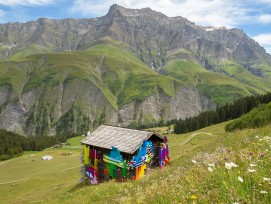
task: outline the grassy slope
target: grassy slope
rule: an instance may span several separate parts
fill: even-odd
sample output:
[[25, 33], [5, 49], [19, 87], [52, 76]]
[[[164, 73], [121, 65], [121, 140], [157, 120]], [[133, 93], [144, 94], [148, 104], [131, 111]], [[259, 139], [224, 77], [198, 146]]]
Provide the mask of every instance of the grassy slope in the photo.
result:
[[45, 48], [35, 44], [32, 44], [28, 45], [19, 49], [15, 54], [11, 57], [5, 60], [17, 60], [25, 57], [28, 56], [36, 54], [49, 53], [53, 52], [53, 51], [47, 48]]
[[270, 82], [271, 78], [267, 71], [269, 70], [270, 72], [270, 67], [264, 66], [265, 67], [261, 70], [265, 73], [266, 70], [266, 78], [256, 76], [256, 75], [250, 73], [250, 72], [240, 65], [232, 61], [222, 61], [225, 63], [218, 65], [218, 66], [220, 70], [222, 70], [227, 73], [227, 75], [249, 86], [254, 87], [255, 87], [257, 91], [266, 92], [270, 90], [271, 86]]
[[[1, 202], [6, 203], [10, 203], [21, 202], [21, 200], [27, 203], [41, 198], [40, 196], [47, 192], [53, 190], [50, 188], [57, 189], [64, 183], [73, 184], [77, 180], [79, 175], [78, 172], [80, 163], [78, 159], [82, 149], [72, 148], [80, 146], [81, 136], [75, 137], [68, 140], [71, 146], [58, 149], [50, 149], [40, 152], [25, 152], [23, 156], [6, 161], [0, 163], [0, 188]], [[54, 159], [49, 161], [40, 160], [43, 155], [50, 155], [54, 157]], [[16, 183], [10, 183], [11, 181], [15, 181], [20, 180]], [[73, 154], [67, 156], [68, 152]], [[31, 198], [28, 197], [30, 192]], [[25, 195], [27, 199], [25, 201]]]
[[261, 64], [258, 69], [262, 72], [268, 77], [270, 78], [271, 76], [271, 66], [266, 64]]
[[[159, 75], [128, 51], [128, 45], [107, 37], [96, 41], [90, 49], [78, 51], [46, 54], [30, 55], [33, 53], [47, 53], [51, 50], [44, 50], [36, 45], [29, 45], [13, 56], [0, 62], [0, 84], [11, 84], [16, 93], [20, 96], [23, 92], [39, 86], [43, 83], [55, 85], [71, 79], [77, 78], [88, 81], [98, 87], [115, 109], [133, 100], [143, 100], [147, 97], [156, 92], [158, 88], [162, 89], [171, 97], [174, 93], [173, 78], [177, 79], [179, 84], [197, 86], [201, 93], [210, 97], [216, 104], [221, 105], [231, 102], [237, 98], [253, 94], [261, 94], [271, 89], [270, 78], [270, 67], [264, 64], [259, 67], [266, 74], [266, 78], [261, 78], [252, 74], [239, 65], [231, 61], [224, 61], [217, 65], [225, 74], [216, 73], [207, 70], [200, 65], [192, 61], [176, 59], [179, 55], [174, 53], [167, 57], [169, 61], [164, 69], [169, 77], [163, 75]], [[183, 49], [180, 53], [187, 55], [188, 60], [191, 54]]]
[[[16, 175], [15, 167], [23, 170], [28, 164], [30, 170], [24, 172], [24, 177], [31, 177], [28, 180], [19, 182], [14, 187], [10, 184], [0, 185], [0, 195], [4, 202], [9, 203], [28, 203], [32, 202], [51, 203], [141, 203], [145, 202], [152, 203], [191, 203], [195, 201], [199, 203], [232, 203], [237, 202], [241, 199], [245, 202], [249, 203], [254, 202], [267, 203], [271, 203], [270, 181], [264, 181], [263, 177], [270, 178], [270, 154], [264, 149], [270, 149], [270, 140], [265, 139], [261, 139], [270, 133], [271, 125], [260, 129], [239, 131], [234, 133], [228, 133], [224, 132], [225, 123], [205, 128], [195, 132], [208, 132], [213, 134], [213, 136], [205, 135], [198, 135], [185, 145], [180, 144], [193, 133], [181, 135], [169, 135], [171, 160], [171, 165], [162, 170], [152, 170], [140, 180], [132, 182], [121, 183], [117, 183], [113, 181], [94, 186], [86, 186], [78, 185], [77, 182], [80, 177], [78, 168], [72, 169], [57, 173], [56, 171], [62, 168], [75, 166], [80, 164], [79, 160], [75, 157], [60, 158], [52, 161], [33, 161], [26, 155], [22, 157], [10, 160], [9, 163], [1, 163], [0, 175], [6, 175], [0, 177], [0, 182], [21, 178], [20, 174]], [[231, 161], [239, 165], [239, 167], [231, 170], [226, 170], [223, 163]], [[35, 166], [37, 172], [44, 172], [31, 178], [32, 173], [30, 165]], [[59, 150], [49, 150], [38, 154], [50, 154], [55, 155], [60, 153]], [[208, 163], [215, 163], [214, 173], [207, 171]], [[248, 173], [247, 168], [256, 169], [255, 173]], [[244, 183], [238, 182], [238, 176], [243, 177]], [[53, 166], [46, 166], [49, 162], [55, 162]], [[254, 163], [257, 167], [250, 167], [250, 163]], [[191, 162], [192, 159], [197, 161], [197, 165]], [[270, 194], [262, 194], [261, 191], [265, 191]], [[264, 153], [264, 158], [258, 155]], [[260, 139], [255, 138], [257, 134]], [[57, 164], [61, 161], [64, 164]]]
[[78, 137], [74, 137], [67, 140], [67, 143], [70, 143], [70, 146], [79, 146], [81, 141], [81, 139], [82, 141], [84, 137], [82, 136], [76, 136]]
[[231, 131], [233, 131], [239, 129], [254, 128], [263, 126], [269, 123], [271, 123], [271, 102], [267, 104], [263, 104], [259, 106], [248, 113], [233, 121], [226, 126], [226, 130]]
[[[53, 186], [54, 189], [63, 182], [73, 181], [78, 179], [76, 174], [68, 174], [72, 170], [78, 170], [80, 164], [78, 162], [78, 156], [74, 156], [80, 154], [80, 152], [72, 150], [68, 150], [74, 154], [71, 156], [63, 156], [60, 154], [68, 152], [66, 150], [47, 150], [49, 151], [31, 153], [25, 154], [23, 156], [1, 163], [0, 173], [0, 186], [1, 202], [6, 203], [10, 203], [14, 202], [14, 198], [19, 200], [23, 198], [25, 194], [32, 194], [31, 198], [28, 198], [28, 202], [35, 199], [35, 197], [39, 197], [39, 193], [43, 191], [47, 192], [46, 191]], [[44, 161], [40, 158], [45, 155], [51, 155], [55, 158], [50, 161]], [[15, 182], [15, 186], [11, 184], [1, 184], [7, 182], [25, 179], [27, 180], [16, 183]], [[66, 170], [61, 172], [62, 169], [72, 168], [72, 166], [76, 168]], [[29, 156], [33, 154], [35, 156]]]
[[[0, 84], [11, 84], [16, 93], [20, 96], [23, 92], [39, 86], [43, 83], [57, 85], [65, 81], [76, 78], [89, 81], [100, 89], [111, 104], [116, 109], [128, 102], [135, 100], [143, 100], [147, 97], [156, 92], [158, 88], [162, 89], [171, 97], [174, 93], [174, 82], [173, 78], [177, 79], [179, 84], [197, 86], [200, 92], [210, 97], [216, 104], [221, 105], [229, 103], [238, 98], [252, 94], [261, 94], [271, 89], [271, 85], [269, 82], [271, 78], [269, 66], [263, 64], [259, 68], [266, 74], [266, 78], [261, 78], [252, 74], [239, 65], [231, 61], [224, 61], [217, 65], [224, 74], [217, 73], [207, 70], [200, 65], [192, 61], [176, 59], [178, 54], [168, 56], [169, 63], [164, 67], [165, 75], [158, 74], [128, 51], [128, 45], [106, 37], [96, 41], [90, 49], [77, 51], [47, 54], [31, 55], [34, 51], [38, 53], [43, 52], [51, 52], [48, 50], [43, 50], [39, 47], [35, 45], [30, 45], [10, 58], [0, 62]], [[191, 54], [182, 49], [181, 54], [187, 55], [188, 60]], [[164, 77], [166, 75], [171, 77]]]
[[235, 99], [246, 96], [252, 94], [261, 94], [271, 89], [271, 85], [269, 82], [270, 78], [261, 78], [254, 75], [249, 72], [239, 65], [233, 62], [224, 63], [224, 65], [220, 65], [220, 69], [225, 72], [228, 76], [207, 70], [198, 64], [189, 60], [185, 60], [175, 59], [165, 66], [166, 75], [170, 76], [188, 84], [192, 84], [198, 87], [201, 93], [206, 95], [210, 97], [215, 103], [219, 105], [223, 105], [227, 103], [231, 103]]
[[133, 100], [142, 100], [155, 92], [159, 88], [163, 89], [168, 95], [173, 95], [174, 91], [173, 82], [175, 81], [171, 78], [166, 76], [160, 76], [133, 55], [127, 51], [114, 46], [114, 41], [110, 44], [100, 44], [86, 50], [49, 54], [45, 54], [33, 55], [22, 58], [14, 57], [10, 59], [0, 62], [0, 84], [11, 84], [13, 88], [19, 96], [24, 92], [39, 86], [43, 83], [57, 85], [75, 78], [86, 80], [99, 88], [104, 94], [113, 107], [117, 109], [118, 105], [122, 105]]

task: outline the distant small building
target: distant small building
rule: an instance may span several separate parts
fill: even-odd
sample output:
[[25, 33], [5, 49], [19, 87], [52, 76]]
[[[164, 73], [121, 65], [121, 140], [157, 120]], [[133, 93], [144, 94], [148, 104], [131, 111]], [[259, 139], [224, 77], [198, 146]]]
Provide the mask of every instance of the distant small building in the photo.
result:
[[110, 179], [114, 179], [122, 181], [130, 179], [137, 180], [143, 176], [147, 168], [153, 168], [158, 167], [162, 168], [170, 161], [169, 156], [169, 150], [166, 137], [164, 138], [156, 133], [146, 131], [142, 131], [130, 129], [111, 126], [102, 125], [80, 142], [84, 145], [82, 160], [84, 164], [81, 168], [83, 178], [79, 181], [83, 181], [88, 178], [91, 184], [96, 184]]

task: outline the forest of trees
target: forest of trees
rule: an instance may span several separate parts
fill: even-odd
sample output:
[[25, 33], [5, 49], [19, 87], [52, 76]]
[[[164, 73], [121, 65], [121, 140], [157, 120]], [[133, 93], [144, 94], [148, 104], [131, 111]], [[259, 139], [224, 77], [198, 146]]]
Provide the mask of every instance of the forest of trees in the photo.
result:
[[52, 146], [58, 142], [62, 142], [66, 141], [67, 138], [63, 137], [65, 136], [44, 137], [25, 137], [12, 132], [1, 129], [0, 130], [0, 161], [6, 160], [23, 154], [23, 151], [40, 151], [51, 146]]
[[193, 131], [212, 125], [238, 118], [244, 114], [247, 113], [254, 108], [261, 104], [269, 103], [271, 100], [271, 94], [269, 91], [269, 93], [262, 95], [254, 96], [250, 96], [237, 100], [232, 104], [227, 104], [224, 106], [220, 107], [213, 111], [209, 111], [203, 112], [197, 116], [195, 117], [189, 118], [182, 120], [177, 120], [175, 123], [174, 132], [177, 134], [185, 133]]

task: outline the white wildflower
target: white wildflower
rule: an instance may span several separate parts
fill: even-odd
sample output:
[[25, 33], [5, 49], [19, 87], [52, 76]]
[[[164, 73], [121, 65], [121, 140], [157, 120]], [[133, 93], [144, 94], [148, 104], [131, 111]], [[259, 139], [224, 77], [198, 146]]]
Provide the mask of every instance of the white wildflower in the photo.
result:
[[257, 135], [254, 137], [257, 139], [260, 137]]
[[225, 168], [227, 169], [231, 169], [232, 167], [230, 163], [225, 163]]
[[210, 167], [208, 167], [208, 171], [211, 172], [215, 171]]
[[196, 164], [198, 162], [196, 160], [192, 160], [192, 163]]
[[271, 179], [269, 178], [264, 177], [263, 180], [266, 181], [270, 181]]
[[271, 138], [269, 136], [265, 136], [264, 139], [267, 140], [271, 140]]
[[250, 165], [251, 167], [255, 167], [258, 166], [252, 163]]
[[213, 163], [209, 163], [208, 166], [211, 167], [215, 167], [215, 164]]
[[252, 173], [256, 171], [255, 169], [248, 169], [248, 172]]
[[238, 202], [234, 202], [233, 204], [240, 204]]
[[235, 167], [235, 168], [239, 166], [232, 162], [230, 164], [233, 166], [231, 167]]
[[226, 162], [225, 164], [225, 168], [230, 170], [230, 169], [238, 167], [238, 165], [236, 165], [236, 164], [232, 162], [228, 163]]
[[268, 192], [266, 191], [261, 190], [260, 193], [263, 194], [268, 194]]
[[239, 175], [238, 177], [238, 181], [239, 181], [243, 183], [243, 177], [242, 179]]

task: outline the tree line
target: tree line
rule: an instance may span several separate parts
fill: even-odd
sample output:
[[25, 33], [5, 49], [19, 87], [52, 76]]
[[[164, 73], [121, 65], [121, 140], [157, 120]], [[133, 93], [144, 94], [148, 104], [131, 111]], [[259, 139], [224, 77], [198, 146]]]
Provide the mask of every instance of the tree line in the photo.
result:
[[52, 146], [58, 142], [65, 142], [67, 138], [63, 136], [58, 136], [46, 137], [48, 136], [40, 137], [35, 137], [33, 136], [29, 137], [25, 137], [15, 133], [1, 129], [0, 130], [0, 161], [6, 160], [23, 154], [23, 151], [40, 151], [47, 148]]
[[271, 100], [271, 93], [269, 92], [263, 95], [251, 96], [250, 96], [243, 98], [237, 100], [231, 104], [227, 104], [223, 106], [219, 107], [215, 110], [211, 111], [206, 111], [201, 113], [197, 116], [185, 119], [181, 119], [176, 121], [172, 121], [172, 124], [176, 123], [175, 124], [174, 129], [174, 133], [178, 134], [185, 133], [193, 131], [212, 125], [238, 118], [244, 114], [247, 113], [254, 108], [261, 104], [269, 103]]

